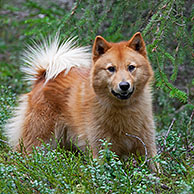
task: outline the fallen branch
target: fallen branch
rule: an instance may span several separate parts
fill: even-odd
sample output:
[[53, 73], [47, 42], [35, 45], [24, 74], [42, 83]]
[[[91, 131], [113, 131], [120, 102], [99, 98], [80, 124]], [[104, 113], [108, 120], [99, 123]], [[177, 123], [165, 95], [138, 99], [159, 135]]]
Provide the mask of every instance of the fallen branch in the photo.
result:
[[145, 159], [144, 163], [139, 167], [142, 168], [144, 166], [147, 161], [148, 157], [147, 147], [146, 146], [142, 139], [135, 135], [133, 135], [126, 133], [126, 136], [132, 137], [137, 139], [143, 144], [145, 152]]
[[0, 139], [0, 141], [4, 143], [9, 144], [7, 141]]
[[163, 145], [162, 150], [163, 152], [166, 146], [166, 140], [170, 132], [170, 131], [172, 128], [176, 119], [174, 117], [170, 125], [166, 134], [163, 142], [164, 142]]
[[71, 14], [71, 16], [75, 14], [76, 8], [77, 10], [79, 3], [80, 5], [81, 0], [78, 1], [80, 2], [76, 3], [76, 4], [73, 8]]

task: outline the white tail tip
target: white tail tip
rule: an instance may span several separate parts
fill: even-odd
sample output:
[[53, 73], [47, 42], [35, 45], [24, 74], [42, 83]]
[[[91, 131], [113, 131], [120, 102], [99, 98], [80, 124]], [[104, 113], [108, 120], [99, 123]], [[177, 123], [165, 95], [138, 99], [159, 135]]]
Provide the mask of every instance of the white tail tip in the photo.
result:
[[26, 66], [22, 67], [22, 70], [29, 75], [27, 79], [30, 80], [36, 80], [40, 72], [41, 71], [45, 70], [46, 74], [45, 75], [46, 82], [51, 79], [53, 79], [60, 73], [65, 70], [65, 73], [69, 73], [67, 72], [73, 67], [87, 67], [91, 65], [91, 55], [90, 48], [88, 47], [84, 47], [76, 46], [76, 43], [75, 38], [71, 38], [66, 40], [61, 43], [60, 44], [59, 36], [57, 35], [52, 39], [50, 38], [43, 40], [41, 44], [34, 43], [32, 46], [28, 46], [28, 49], [24, 52], [23, 59], [24, 63], [25, 61]]

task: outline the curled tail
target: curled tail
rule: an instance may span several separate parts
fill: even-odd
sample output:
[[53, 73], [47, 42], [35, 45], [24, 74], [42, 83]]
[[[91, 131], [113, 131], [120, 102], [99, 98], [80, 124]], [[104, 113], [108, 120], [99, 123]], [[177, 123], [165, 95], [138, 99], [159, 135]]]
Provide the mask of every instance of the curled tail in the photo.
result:
[[28, 76], [27, 75], [27, 80], [31, 80], [33, 81], [38, 79], [44, 75], [45, 77], [46, 82], [51, 79], [53, 79], [61, 72], [65, 70], [65, 73], [69, 73], [67, 72], [73, 67], [82, 67], [82, 66], [86, 67], [90, 66], [91, 62], [91, 55], [89, 47], [84, 47], [76, 46], [76, 43], [75, 38], [68, 39], [64, 42], [60, 43], [58, 34], [52, 39], [50, 38], [46, 40], [43, 40], [41, 44], [34, 43], [32, 46], [28, 46], [28, 49], [24, 52], [23, 59], [24, 63], [25, 61], [26, 66], [22, 67], [22, 71], [26, 73]]

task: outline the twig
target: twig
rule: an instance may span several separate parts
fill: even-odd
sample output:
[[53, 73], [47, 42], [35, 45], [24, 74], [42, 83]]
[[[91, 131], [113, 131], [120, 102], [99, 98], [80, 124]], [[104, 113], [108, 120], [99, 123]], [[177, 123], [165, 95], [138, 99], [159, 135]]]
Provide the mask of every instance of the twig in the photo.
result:
[[194, 108], [193, 110], [190, 117], [188, 125], [188, 133], [190, 133], [191, 126], [194, 115]]
[[176, 114], [184, 110], [184, 108], [188, 105], [186, 104], [183, 105], [175, 111]]
[[163, 142], [163, 146], [160, 153], [163, 152], [166, 146], [166, 140], [170, 132], [170, 131], [172, 128], [174, 124], [174, 123], [176, 120], [174, 117], [170, 125], [166, 134]]
[[165, 137], [164, 140], [164, 148], [166, 145], [166, 140], [170, 132], [170, 131], [172, 128], [176, 119], [177, 118], [173, 118], [173, 119], [169, 127]]
[[188, 150], [187, 148], [187, 152], [189, 152], [194, 149], [194, 146], [191, 146]]
[[186, 143], [187, 151], [189, 148], [189, 142], [188, 144], [189, 140], [189, 137], [191, 132], [191, 128], [192, 122], [194, 115], [194, 108], [189, 119], [189, 121], [187, 125], [187, 130]]
[[142, 168], [144, 166], [147, 161], [148, 155], [147, 148], [145, 144], [142, 139], [135, 135], [133, 135], [126, 133], [126, 136], [132, 137], [137, 139], [143, 144], [145, 152], [145, 159], [144, 163], [139, 167]]
[[186, 25], [184, 24], [180, 24], [176, 22], [173, 22], [177, 25], [183, 27]]
[[8, 142], [4, 140], [0, 139], [1, 142], [8, 144]]
[[71, 14], [71, 16], [74, 15], [75, 12], [78, 7], [79, 3], [80, 5], [81, 0], [79, 0], [79, 1], [73, 8]]

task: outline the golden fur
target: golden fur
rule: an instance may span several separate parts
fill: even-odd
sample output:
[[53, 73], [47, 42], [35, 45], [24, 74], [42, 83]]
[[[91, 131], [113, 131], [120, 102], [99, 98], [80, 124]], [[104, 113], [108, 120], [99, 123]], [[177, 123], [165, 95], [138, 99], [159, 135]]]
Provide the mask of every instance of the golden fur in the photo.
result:
[[[54, 70], [55, 66], [50, 67], [38, 65], [35, 69], [33, 86], [31, 92], [25, 95], [22, 110], [17, 112], [15, 120], [12, 119], [6, 127], [7, 133], [11, 143], [14, 149], [18, 149], [21, 138], [27, 151], [31, 150], [33, 146], [39, 146], [41, 143], [38, 139], [48, 142], [55, 138], [60, 139], [63, 146], [68, 147], [71, 140], [84, 150], [86, 145], [87, 140], [92, 148], [94, 157], [97, 157], [100, 144], [99, 139], [108, 139], [112, 144], [112, 150], [121, 157], [126, 156], [130, 153], [140, 152], [141, 155], [145, 153], [144, 147], [138, 139], [126, 136], [126, 133], [138, 136], [145, 144], [148, 151], [148, 157], [156, 156], [155, 134], [153, 117], [152, 112], [152, 99], [150, 85], [153, 75], [152, 69], [147, 58], [145, 44], [140, 33], [136, 33], [130, 40], [118, 43], [110, 43], [100, 36], [97, 36], [94, 43], [92, 53], [92, 60], [88, 58], [88, 51], [81, 49], [85, 58], [86, 63], [92, 63], [89, 67], [80, 66], [76, 65], [68, 66], [70, 71], [66, 72], [67, 67], [63, 68], [48, 79], [47, 73], [49, 68], [50, 76]], [[63, 62], [63, 57], [70, 62], [77, 59], [75, 64], [79, 63], [79, 59], [82, 58], [82, 53], [77, 54], [71, 53], [71, 61], [64, 53], [62, 57], [57, 64]], [[44, 48], [35, 50], [31, 49], [36, 54], [31, 56], [30, 66], [34, 66], [33, 61], [39, 53], [40, 57], [43, 52]], [[125, 82], [129, 82], [130, 86], [127, 92], [122, 92], [118, 83]], [[54, 47], [59, 47], [55, 52], [61, 52], [59, 44]], [[128, 91], [131, 97], [126, 97]], [[44, 59], [48, 55], [44, 53]], [[57, 58], [57, 53], [53, 59]], [[127, 69], [131, 66], [132, 70]], [[23, 119], [18, 122], [17, 119]]]

